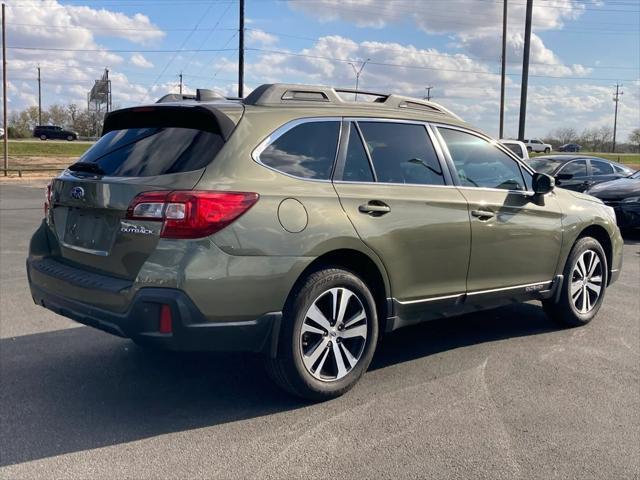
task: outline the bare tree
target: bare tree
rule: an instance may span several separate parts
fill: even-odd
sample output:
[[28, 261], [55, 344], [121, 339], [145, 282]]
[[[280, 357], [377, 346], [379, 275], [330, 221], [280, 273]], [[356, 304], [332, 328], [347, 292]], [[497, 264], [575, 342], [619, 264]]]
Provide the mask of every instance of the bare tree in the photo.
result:
[[574, 128], [568, 127], [562, 127], [555, 130], [549, 134], [549, 137], [553, 139], [557, 143], [560, 145], [577, 142], [578, 138], [578, 133]]
[[630, 133], [629, 138], [629, 142], [633, 144], [637, 145], [637, 149], [640, 154], [640, 128], [636, 128]]
[[59, 126], [66, 127], [70, 126], [70, 116], [67, 108], [61, 105], [53, 105], [47, 111], [48, 115], [49, 123]]

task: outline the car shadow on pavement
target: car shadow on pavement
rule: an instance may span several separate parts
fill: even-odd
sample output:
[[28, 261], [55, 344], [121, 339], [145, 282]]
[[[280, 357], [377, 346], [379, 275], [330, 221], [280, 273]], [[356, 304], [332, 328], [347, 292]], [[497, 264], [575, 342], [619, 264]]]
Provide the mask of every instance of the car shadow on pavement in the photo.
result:
[[[259, 357], [227, 354], [162, 352], [143, 349], [126, 340], [110, 336], [87, 327], [69, 329], [0, 340], [0, 466], [129, 442], [162, 434], [182, 431], [262, 416], [303, 407], [307, 404], [280, 391], [266, 376]], [[539, 305], [522, 304], [453, 319], [443, 319], [397, 331], [385, 337], [371, 367], [377, 369], [441, 352], [507, 338], [545, 333], [557, 328], [545, 318]]]

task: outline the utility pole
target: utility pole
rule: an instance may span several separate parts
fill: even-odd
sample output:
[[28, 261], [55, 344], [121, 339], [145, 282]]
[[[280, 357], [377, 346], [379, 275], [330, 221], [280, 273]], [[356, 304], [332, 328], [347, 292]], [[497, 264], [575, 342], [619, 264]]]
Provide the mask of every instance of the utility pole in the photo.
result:
[[522, 75], [520, 110], [519, 127], [518, 140], [523, 141], [525, 134], [526, 110], [529, 69], [530, 49], [532, 18], [533, 0], [527, 0], [526, 9], [525, 33]]
[[368, 58], [359, 66], [361, 67], [356, 67], [355, 63], [349, 62], [349, 63], [352, 67], [356, 76], [355, 89], [356, 90], [355, 95], [355, 100], [356, 102], [358, 97], [359, 79], [361, 74], [366, 64], [372, 59]]
[[615, 104], [614, 125], [613, 132], [612, 153], [615, 153], [616, 143], [617, 124], [618, 108], [619, 97], [625, 92], [620, 91], [621, 84], [616, 84], [616, 92], [613, 98]]
[[435, 88], [431, 86], [429, 86], [424, 88], [427, 90], [427, 93], [425, 97], [424, 98], [425, 100], [430, 101], [432, 97], [431, 98], [431, 93], [430, 93], [432, 88]]
[[179, 77], [179, 92], [181, 96], [183, 92], [183, 76], [182, 72], [180, 72]]
[[245, 0], [239, 0], [239, 47], [238, 56], [239, 54], [238, 63], [238, 97], [243, 99], [244, 93], [244, 37], [245, 29], [244, 25], [245, 19]]
[[8, 132], [7, 109], [7, 72], [6, 49], [6, 33], [5, 10], [5, 5], [3, 2], [2, 7], [2, 44], [3, 88], [3, 116], [4, 134], [3, 138], [4, 162], [4, 176], [8, 176]]
[[500, 103], [499, 126], [499, 138], [504, 138], [504, 114], [505, 94], [506, 72], [506, 48], [507, 26], [507, 17], [508, 11], [507, 0], [503, 0], [503, 19], [502, 44], [501, 67], [501, 84]]
[[42, 113], [41, 92], [41, 70], [40, 66], [37, 67], [38, 73], [38, 124], [42, 126]]

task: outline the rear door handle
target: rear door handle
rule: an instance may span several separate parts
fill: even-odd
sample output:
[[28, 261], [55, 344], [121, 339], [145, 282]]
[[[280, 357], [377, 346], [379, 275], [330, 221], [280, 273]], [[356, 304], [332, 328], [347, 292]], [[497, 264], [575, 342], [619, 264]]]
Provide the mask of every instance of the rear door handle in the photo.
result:
[[487, 220], [493, 217], [494, 217], [494, 213], [490, 211], [484, 210], [472, 210], [471, 213], [472, 216], [481, 219], [487, 219]]
[[389, 206], [383, 202], [379, 201], [371, 201], [366, 204], [361, 205], [357, 208], [361, 213], [365, 213], [379, 216], [390, 212], [391, 210]]

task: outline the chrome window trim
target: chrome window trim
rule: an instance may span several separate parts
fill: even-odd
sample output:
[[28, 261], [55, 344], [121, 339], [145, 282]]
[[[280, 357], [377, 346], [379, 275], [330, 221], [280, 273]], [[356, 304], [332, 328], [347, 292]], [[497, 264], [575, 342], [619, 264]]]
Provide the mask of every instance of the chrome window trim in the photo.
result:
[[[253, 149], [251, 156], [254, 162], [270, 170], [291, 178], [312, 182], [328, 183], [332, 183], [332, 178], [335, 170], [338, 157], [340, 143], [343, 128], [342, 123], [342, 117], [330, 116], [332, 117], [307, 117], [295, 119], [285, 123], [272, 132]], [[328, 179], [317, 179], [302, 177], [287, 173], [270, 166], [264, 163], [260, 160], [260, 156], [265, 149], [272, 143], [286, 133], [296, 127], [303, 124], [308, 123], [331, 122], [337, 122], [339, 127], [335, 153], [332, 168]]]
[[[499, 288], [463, 293], [458, 293], [449, 295], [425, 298], [416, 300], [402, 301], [394, 298], [395, 301], [402, 305], [406, 305], [451, 299], [459, 297], [477, 295], [511, 290], [543, 285], [553, 285], [553, 280], [548, 281], [544, 281]], [[538, 292], [541, 290], [537, 290], [534, 292]]]

